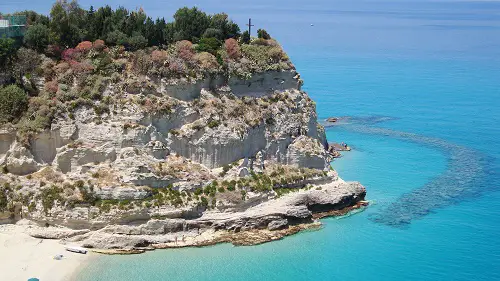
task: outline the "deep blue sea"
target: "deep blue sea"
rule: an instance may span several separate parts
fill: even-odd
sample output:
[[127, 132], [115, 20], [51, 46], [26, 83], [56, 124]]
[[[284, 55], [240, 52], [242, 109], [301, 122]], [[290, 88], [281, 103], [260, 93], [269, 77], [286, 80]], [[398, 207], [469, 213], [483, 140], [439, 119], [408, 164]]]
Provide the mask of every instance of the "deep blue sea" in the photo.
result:
[[[156, 251], [137, 256], [103, 256], [87, 265], [79, 275], [78, 281], [218, 280], [223, 281], [264, 280], [500, 280], [500, 6], [499, 1], [334, 1], [328, 0], [290, 1], [148, 1], [112, 1], [112, 5], [122, 4], [130, 8], [142, 5], [149, 14], [169, 17], [178, 6], [195, 4], [210, 12], [225, 11], [242, 24], [251, 16], [257, 28], [264, 27], [283, 44], [305, 81], [304, 88], [316, 102], [320, 120], [332, 116], [351, 116], [350, 121], [327, 129], [328, 140], [347, 143], [355, 149], [331, 163], [344, 179], [363, 182], [367, 189], [367, 198], [373, 204], [364, 211], [347, 217], [325, 219], [322, 230], [302, 233], [276, 242], [250, 247], [223, 245], [201, 248]], [[24, 5], [25, 1], [7, 1], [0, 4], [0, 11], [31, 8], [46, 12], [49, 8], [45, 0]], [[81, 1], [83, 6], [100, 5], [99, 1]]]

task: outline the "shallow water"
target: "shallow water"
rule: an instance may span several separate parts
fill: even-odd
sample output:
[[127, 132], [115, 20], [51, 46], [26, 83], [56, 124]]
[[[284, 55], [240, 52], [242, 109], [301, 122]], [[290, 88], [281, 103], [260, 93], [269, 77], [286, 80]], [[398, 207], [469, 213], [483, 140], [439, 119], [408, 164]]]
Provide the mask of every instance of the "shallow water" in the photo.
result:
[[[256, 1], [241, 3], [211, 0], [196, 4], [209, 11], [226, 11], [241, 23], [251, 16], [255, 24], [264, 26], [284, 45], [306, 83], [304, 88], [317, 103], [318, 113], [321, 119], [333, 116], [354, 116], [350, 123], [326, 129], [329, 140], [347, 143], [355, 149], [332, 163], [344, 179], [361, 181], [367, 188], [367, 198], [374, 203], [363, 212], [342, 218], [325, 219], [322, 230], [303, 233], [275, 242], [253, 247], [236, 247], [224, 245], [203, 248], [157, 251], [138, 256], [104, 256], [89, 264], [80, 274], [78, 281], [143, 280], [399, 280], [500, 280], [500, 240], [497, 234], [500, 229], [499, 203], [500, 133], [500, 3], [493, 1], [310, 1]], [[143, 1], [143, 7], [155, 16], [169, 14], [181, 4], [163, 1]], [[45, 3], [6, 0], [0, 3], [0, 11], [24, 6], [44, 9]], [[130, 1], [119, 1], [131, 9], [137, 4]], [[93, 1], [80, 1], [89, 6]]]

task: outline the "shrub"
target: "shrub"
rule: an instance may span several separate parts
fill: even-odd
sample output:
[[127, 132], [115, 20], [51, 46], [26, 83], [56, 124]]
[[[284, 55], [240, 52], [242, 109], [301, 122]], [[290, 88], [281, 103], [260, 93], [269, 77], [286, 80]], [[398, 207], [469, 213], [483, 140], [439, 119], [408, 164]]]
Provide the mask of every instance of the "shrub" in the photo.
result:
[[151, 54], [151, 58], [154, 62], [159, 63], [163, 63], [167, 58], [167, 53], [165, 51], [159, 50], [154, 50]]
[[50, 93], [54, 93], [53, 94], [57, 93], [59, 85], [56, 79], [52, 81], [46, 82], [44, 86], [45, 90]]
[[145, 37], [140, 34], [134, 34], [133, 36], [128, 39], [128, 44], [131, 50], [137, 50], [142, 49], [146, 47], [148, 43], [148, 41]]
[[77, 62], [73, 61], [72, 63], [71, 61], [71, 67], [76, 75], [85, 74], [91, 73], [94, 69], [94, 67], [90, 64], [86, 62]]
[[93, 108], [96, 115], [100, 116], [101, 115], [105, 113], [108, 113], [109, 115], [109, 107], [107, 105], [103, 104], [95, 104]]
[[84, 42], [80, 42], [75, 48], [77, 51], [85, 53], [89, 51], [92, 47], [93, 46], [92, 42], [88, 41], [82, 41]]
[[193, 58], [194, 54], [194, 53], [191, 41], [183, 40], [182, 41], [176, 42], [175, 47], [178, 57], [186, 61], [190, 61]]
[[42, 204], [45, 213], [48, 213], [49, 210], [53, 208], [55, 201], [60, 201], [62, 204], [63, 198], [61, 194], [63, 191], [63, 189], [56, 186], [51, 186], [51, 187], [43, 189], [41, 192]]
[[29, 27], [26, 32], [24, 38], [24, 42], [27, 46], [40, 52], [41, 52], [46, 49], [47, 45], [48, 45], [49, 41], [50, 32], [48, 27], [42, 24], [36, 24], [34, 25]]
[[220, 29], [216, 28], [209, 28], [207, 29], [206, 29], [202, 36], [204, 38], [215, 38], [222, 39], [224, 35], [223, 36], [223, 32]]
[[41, 61], [39, 55], [36, 51], [22, 47], [17, 51], [15, 64], [13, 64], [12, 70], [14, 75], [16, 79], [19, 79], [17, 83], [20, 83], [23, 76], [29, 77], [38, 67]]
[[212, 54], [207, 52], [201, 52], [203, 53], [196, 54], [194, 58], [197, 62], [200, 69], [209, 71], [211, 70], [215, 70], [219, 68], [219, 64], [216, 57]]
[[57, 75], [65, 73], [68, 69], [69, 71], [70, 67], [69, 63], [62, 61], [64, 62], [61, 62], [54, 67], [54, 68], [55, 71]]
[[108, 34], [106, 40], [106, 42], [111, 44], [114, 45], [124, 45], [128, 43], [128, 39], [127, 35], [122, 32], [118, 30], [116, 30], [109, 33]]
[[9, 60], [15, 54], [17, 49], [15, 40], [14, 40], [10, 38], [0, 38], [0, 65], [3, 64]]
[[230, 169], [231, 169], [231, 165], [226, 164], [226, 165], [223, 166], [223, 170], [222, 171], [219, 175], [220, 176], [225, 176]]
[[258, 38], [261, 38], [267, 40], [271, 39], [271, 37], [267, 31], [263, 29], [258, 29], [257, 34], [258, 32]]
[[241, 57], [241, 51], [237, 41], [235, 39], [231, 38], [225, 41], [225, 48], [229, 58], [234, 59]]
[[72, 48], [71, 48], [64, 50], [62, 53], [62, 59], [66, 61], [70, 61], [77, 60], [81, 57], [81, 55], [80, 51]]
[[208, 125], [209, 128], [215, 128], [219, 126], [220, 124], [220, 122], [216, 120], [213, 120], [209, 122]]
[[0, 211], [4, 211], [7, 207], [8, 203], [8, 199], [6, 191], [2, 188], [0, 188]]
[[206, 197], [205, 196], [201, 196], [200, 201], [201, 201], [200, 204], [201, 206], [208, 207], [208, 201]]
[[250, 43], [251, 37], [248, 31], [244, 31], [242, 34], [241, 39], [242, 43], [246, 44]]
[[15, 85], [11, 85], [0, 89], [0, 122], [11, 122], [20, 117], [22, 113], [26, 110], [28, 103], [28, 97], [26, 93], [22, 89]]
[[260, 38], [253, 40], [251, 43], [251, 44], [256, 45], [264, 46], [268, 46], [268, 42], [267, 40], [262, 38]]
[[230, 182], [227, 184], [227, 190], [230, 191], [235, 191], [236, 186], [236, 182], [234, 180]]
[[93, 42], [95, 43], [92, 44], [92, 48], [97, 51], [103, 51], [106, 47], [105, 42], [102, 40], [99, 39]]
[[45, 52], [48, 56], [56, 59], [60, 59], [63, 51], [60, 46], [56, 45], [48, 45]]
[[151, 70], [153, 63], [151, 56], [147, 54], [144, 50], [140, 50], [136, 52], [135, 51], [132, 61], [133, 70], [137, 72], [137, 73], [146, 74]]
[[221, 45], [221, 42], [217, 39], [213, 37], [209, 38], [202, 38], [195, 49], [199, 52], [208, 52], [214, 55], [216, 55], [217, 51]]

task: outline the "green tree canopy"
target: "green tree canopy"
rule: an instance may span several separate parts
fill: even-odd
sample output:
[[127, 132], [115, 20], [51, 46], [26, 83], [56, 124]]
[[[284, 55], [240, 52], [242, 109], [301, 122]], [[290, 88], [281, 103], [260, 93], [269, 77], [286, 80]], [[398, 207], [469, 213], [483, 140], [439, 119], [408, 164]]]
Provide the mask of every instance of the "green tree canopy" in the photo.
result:
[[210, 24], [209, 16], [205, 13], [199, 10], [196, 7], [190, 8], [185, 7], [178, 10], [174, 15], [175, 23], [175, 27], [176, 31], [174, 35], [174, 40], [178, 41], [183, 40], [189, 40], [193, 42], [197, 42], [199, 38], [201, 38], [203, 34]]
[[14, 121], [14, 120], [19, 118], [26, 109], [28, 104], [28, 97], [26, 93], [22, 89], [15, 85], [10, 85], [6, 87], [0, 88], [0, 122], [2, 123]]
[[17, 49], [15, 40], [14, 40], [10, 38], [0, 38], [0, 66], [1, 66], [5, 65], [15, 53]]
[[44, 51], [48, 44], [49, 44], [50, 36], [50, 32], [47, 26], [46, 26], [42, 24], [36, 24], [34, 25], [29, 27], [25, 33], [24, 42], [27, 46], [40, 52]]
[[108, 46], [123, 45], [132, 50], [149, 46], [162, 46], [182, 40], [188, 40], [197, 44], [201, 38], [215, 38], [222, 42], [229, 38], [237, 38], [241, 35], [239, 26], [231, 20], [227, 14], [221, 13], [209, 15], [195, 7], [191, 8], [185, 7], [178, 10], [174, 15], [174, 21], [167, 23], [163, 17], [155, 20], [147, 15], [142, 9], [132, 11], [120, 6], [114, 10], [109, 5], [96, 9], [92, 6], [87, 10], [80, 7], [76, 0], [57, 0], [53, 5], [50, 12], [50, 18], [32, 11], [24, 11], [15, 14], [26, 16], [29, 26], [24, 42], [25, 46], [32, 48], [40, 52], [46, 50], [49, 45], [59, 46], [62, 50], [74, 47], [82, 41], [94, 41], [100, 39], [105, 40]]

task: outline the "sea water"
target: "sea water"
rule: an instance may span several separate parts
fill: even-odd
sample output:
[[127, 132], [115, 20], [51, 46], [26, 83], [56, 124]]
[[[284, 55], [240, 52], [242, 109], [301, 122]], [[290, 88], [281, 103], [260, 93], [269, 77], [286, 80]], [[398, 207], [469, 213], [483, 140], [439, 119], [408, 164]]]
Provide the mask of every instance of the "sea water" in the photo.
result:
[[[493, 1], [336, 1], [322, 0], [300, 1], [267, 1], [233, 2], [212, 0], [180, 3], [143, 0], [143, 8], [155, 16], [171, 15], [177, 6], [198, 4], [202, 9], [212, 12], [226, 11], [243, 26], [248, 17], [252, 17], [257, 28], [264, 27], [283, 44], [306, 83], [304, 88], [316, 102], [320, 120], [333, 116], [351, 116], [349, 120], [326, 130], [329, 141], [347, 142], [353, 150], [331, 164], [345, 180], [359, 181], [367, 187], [367, 197], [372, 203], [365, 211], [349, 216], [322, 220], [324, 227], [320, 230], [301, 233], [276, 242], [250, 247], [236, 247], [227, 244], [210, 247], [155, 251], [133, 256], [102, 256], [88, 264], [78, 275], [77, 281], [232, 280], [500, 280], [500, 198], [498, 173], [500, 152], [500, 3]], [[134, 8], [138, 3], [110, 1], [113, 5], [123, 4]], [[6, 8], [18, 8], [18, 1], [7, 1]], [[81, 0], [82, 5], [99, 4]]]

